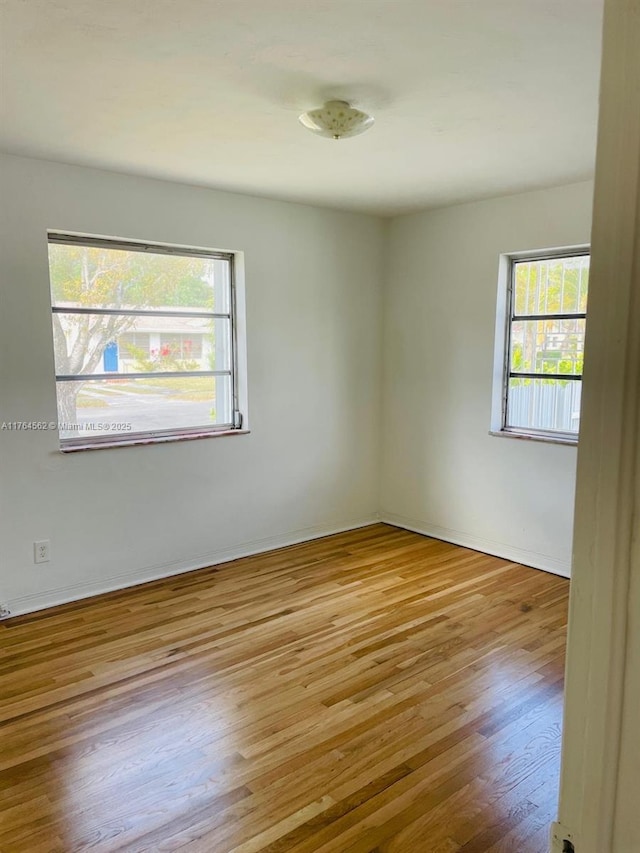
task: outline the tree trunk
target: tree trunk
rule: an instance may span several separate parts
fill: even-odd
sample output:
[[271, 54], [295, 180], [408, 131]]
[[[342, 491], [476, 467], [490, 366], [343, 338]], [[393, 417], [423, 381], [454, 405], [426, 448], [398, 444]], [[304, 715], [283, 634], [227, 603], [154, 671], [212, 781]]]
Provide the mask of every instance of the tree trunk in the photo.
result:
[[72, 427], [72, 425], [77, 424], [77, 410], [76, 403], [79, 391], [84, 383], [80, 382], [64, 382], [58, 384], [57, 392], [58, 394], [58, 411], [59, 423], [65, 426], [63, 431], [68, 432]]

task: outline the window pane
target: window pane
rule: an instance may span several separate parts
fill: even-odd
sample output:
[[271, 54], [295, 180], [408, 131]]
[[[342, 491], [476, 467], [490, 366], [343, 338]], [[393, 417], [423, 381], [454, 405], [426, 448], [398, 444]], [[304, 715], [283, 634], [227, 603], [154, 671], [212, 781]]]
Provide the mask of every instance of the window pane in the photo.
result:
[[68, 381], [57, 382], [57, 389], [60, 436], [64, 439], [76, 438], [86, 440], [103, 435], [126, 438], [128, 433], [159, 431], [227, 425], [232, 423], [231, 377], [173, 377], [151, 376], [143, 379], [129, 379], [122, 377], [106, 380]]
[[112, 309], [159, 309], [230, 313], [230, 262], [224, 259], [125, 250], [113, 248], [49, 243], [50, 280], [53, 306], [61, 307], [107, 308]]
[[230, 370], [232, 358], [230, 319], [220, 318], [173, 317], [53, 313], [53, 322], [56, 374], [61, 375], [112, 373], [146, 373], [209, 370]]
[[586, 312], [590, 256], [585, 256], [529, 261], [516, 261], [514, 265], [514, 315], [569, 313], [582, 313]]
[[579, 428], [582, 382], [578, 380], [521, 379], [509, 379], [506, 427], [545, 430], [577, 433]]
[[510, 370], [515, 372], [538, 373], [582, 374], [585, 330], [585, 319], [555, 320], [517, 321], [512, 322], [510, 361]]

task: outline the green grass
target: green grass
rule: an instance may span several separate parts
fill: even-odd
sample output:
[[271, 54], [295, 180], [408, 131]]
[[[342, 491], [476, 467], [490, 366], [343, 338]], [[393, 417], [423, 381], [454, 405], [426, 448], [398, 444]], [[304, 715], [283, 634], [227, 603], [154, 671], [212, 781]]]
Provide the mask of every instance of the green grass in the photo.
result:
[[79, 395], [76, 400], [76, 408], [108, 408], [108, 403], [98, 397], [91, 397]]
[[134, 395], [161, 395], [169, 399], [199, 402], [209, 401], [214, 402], [215, 393], [215, 387], [210, 377], [191, 377], [183, 379], [179, 377], [160, 378], [156, 376], [148, 379], [132, 381], [122, 381], [113, 387], [104, 386], [92, 388], [92, 395], [80, 394], [77, 401], [78, 408], [107, 408], [111, 399], [120, 396], [120, 392], [126, 392]]
[[213, 401], [214, 399], [211, 390], [206, 391], [200, 391], [177, 393], [169, 395], [170, 399], [178, 400], [199, 401]]
[[202, 392], [207, 391], [211, 394], [212, 384], [212, 377], [191, 377], [183, 379], [176, 377], [172, 377], [164, 379], [155, 378], [143, 380], [147, 384], [163, 389], [170, 389], [190, 393], [194, 391]]

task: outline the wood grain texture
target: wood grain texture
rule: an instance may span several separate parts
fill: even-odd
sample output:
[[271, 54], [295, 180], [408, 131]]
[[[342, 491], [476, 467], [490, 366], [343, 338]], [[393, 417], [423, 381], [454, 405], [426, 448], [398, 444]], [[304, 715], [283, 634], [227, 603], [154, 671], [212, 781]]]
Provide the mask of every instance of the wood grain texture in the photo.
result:
[[73, 853], [77, 851], [183, 851], [206, 853], [546, 853], [548, 828], [556, 812], [568, 582], [564, 579], [382, 524], [5, 621], [0, 627], [0, 777], [2, 853]]

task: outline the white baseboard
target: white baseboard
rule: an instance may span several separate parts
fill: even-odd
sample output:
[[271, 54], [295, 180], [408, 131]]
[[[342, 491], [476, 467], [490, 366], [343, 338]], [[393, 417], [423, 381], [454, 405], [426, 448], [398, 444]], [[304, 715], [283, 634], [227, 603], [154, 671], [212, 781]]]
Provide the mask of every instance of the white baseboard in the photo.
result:
[[311, 526], [293, 531], [240, 544], [195, 557], [187, 561], [178, 561], [153, 565], [115, 575], [105, 579], [83, 582], [35, 593], [10, 600], [8, 604], [11, 617], [37, 611], [77, 600], [142, 584], [147, 582], [185, 573], [196, 570], [319, 538], [368, 526], [380, 522], [376, 513], [367, 516], [340, 523]]
[[495, 556], [564, 577], [569, 578], [571, 571], [570, 562], [553, 557], [549, 555], [515, 547], [508, 544], [487, 539], [471, 534], [388, 512], [380, 512], [380, 521], [434, 538]]
[[111, 576], [106, 579], [82, 582], [50, 590], [42, 591], [11, 600], [7, 603], [13, 617], [104, 593], [122, 589], [250, 556], [382, 522], [428, 536], [566, 577], [570, 577], [570, 565], [566, 562], [550, 556], [482, 538], [460, 531], [443, 527], [392, 513], [381, 513], [367, 516], [340, 523], [307, 527], [274, 536], [251, 541], [195, 557], [187, 561], [177, 561], [153, 565]]

